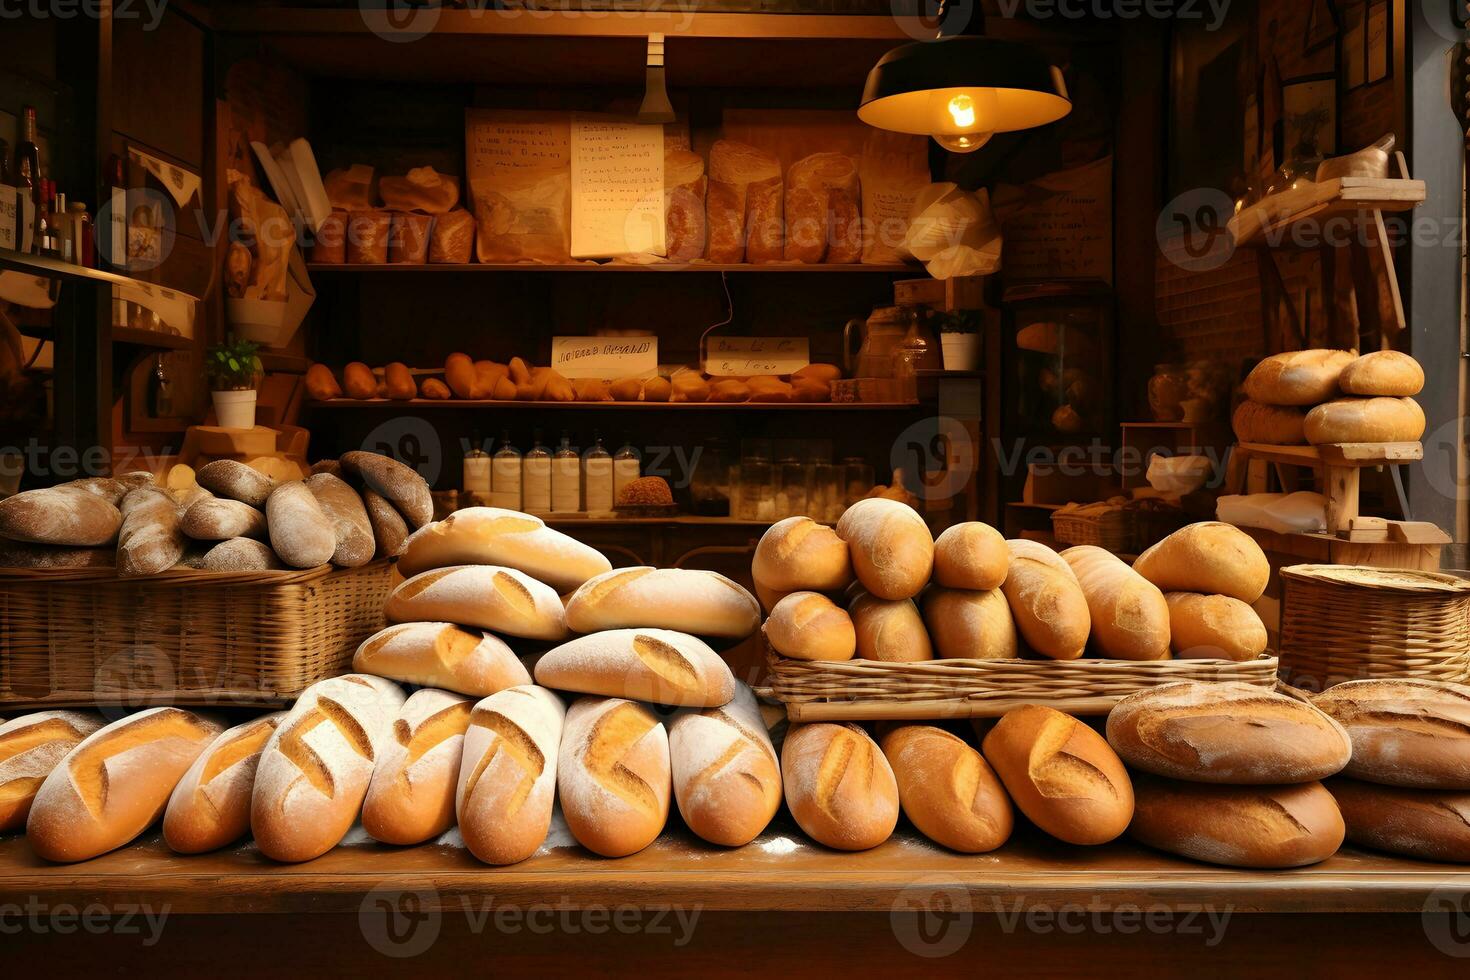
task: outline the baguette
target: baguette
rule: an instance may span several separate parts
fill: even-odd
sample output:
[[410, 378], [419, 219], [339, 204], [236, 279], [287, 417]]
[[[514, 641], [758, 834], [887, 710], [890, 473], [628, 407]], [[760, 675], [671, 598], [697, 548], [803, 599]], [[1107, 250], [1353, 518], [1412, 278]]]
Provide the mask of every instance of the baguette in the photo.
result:
[[924, 619], [939, 659], [976, 659], [989, 660], [1014, 659], [1019, 656], [1017, 634], [1014, 619], [1004, 595], [998, 590], [983, 592], [956, 590], [935, 587], [925, 591], [922, 601]]
[[498, 565], [514, 568], [550, 585], [559, 593], [571, 592], [593, 577], [612, 570], [609, 560], [596, 550], [546, 526], [540, 518], [515, 511], [485, 507], [464, 508], [412, 534], [399, 561], [399, 570], [407, 577], [436, 568], [464, 564]]
[[741, 639], [752, 635], [760, 626], [761, 616], [758, 601], [738, 583], [716, 572], [693, 569], [636, 567], [608, 571], [584, 582], [566, 603], [567, 626], [575, 632], [586, 633], [623, 628], [658, 628], [705, 636]]
[[1190, 525], [1170, 535], [1145, 551], [1134, 563], [1133, 569], [1163, 591], [1228, 595], [1249, 604], [1257, 601], [1264, 592], [1270, 577], [1270, 565], [1259, 544], [1247, 534], [1234, 526], [1219, 522], [1204, 522]]
[[794, 592], [777, 601], [765, 626], [765, 635], [772, 648], [784, 657], [812, 661], [843, 661], [852, 659], [856, 651], [856, 635], [854, 625], [849, 615], [824, 596], [810, 592]]
[[278, 484], [266, 501], [266, 515], [270, 544], [284, 564], [294, 568], [312, 568], [328, 563], [337, 551], [337, 537], [330, 520], [315, 496], [301, 480]]
[[726, 704], [735, 696], [735, 681], [728, 665], [702, 641], [691, 635], [663, 629], [622, 629], [605, 631], [573, 639], [543, 654], [535, 665], [535, 683], [551, 689], [658, 703], [672, 706], [717, 707]]
[[329, 520], [335, 539], [335, 548], [330, 560], [332, 564], [341, 567], [357, 567], [372, 560], [375, 552], [375, 541], [372, 526], [362, 500], [356, 491], [340, 478], [330, 473], [317, 473], [306, 478], [305, 484], [322, 508]]
[[456, 811], [461, 834], [469, 850], [482, 861], [495, 865], [511, 865], [532, 856], [545, 840], [551, 823], [556, 788], [557, 764], [566, 710], [559, 697], [543, 688], [525, 685], [502, 690], [475, 705], [464, 737], [462, 759], [456, 791]]
[[1352, 744], [1352, 756], [1342, 774], [1374, 783], [1410, 788], [1470, 792], [1470, 686], [1426, 679], [1386, 678], [1341, 683], [1313, 697], [1312, 703], [1343, 726]]
[[934, 580], [944, 588], [986, 592], [1000, 588], [1008, 573], [1010, 557], [1003, 535], [988, 525], [978, 521], [954, 525], [945, 530], [935, 542], [934, 561]]
[[386, 740], [375, 764], [362, 809], [362, 828], [375, 839], [388, 844], [415, 845], [439, 836], [455, 824], [455, 795], [465, 734], [474, 702], [462, 696], [432, 688], [415, 691], [404, 703], [393, 725], [393, 737]]
[[215, 542], [241, 537], [263, 539], [267, 536], [265, 515], [257, 508], [239, 501], [210, 495], [198, 498], [184, 510], [180, 523], [181, 532], [193, 540]]
[[934, 656], [933, 646], [918, 607], [912, 599], [890, 601], [877, 599], [864, 592], [852, 599], [848, 609], [854, 627], [857, 658], [885, 662], [918, 662], [932, 660]]
[[1378, 785], [1336, 776], [1326, 784], [1341, 811], [1348, 839], [1357, 845], [1431, 861], [1470, 863], [1470, 792], [1416, 789]]
[[91, 712], [52, 710], [23, 715], [0, 725], [0, 833], [7, 833], [23, 828], [37, 791], [45, 779], [77, 744], [104, 725], [103, 717]]
[[403, 554], [410, 532], [407, 524], [394, 506], [374, 490], [365, 487], [362, 491], [362, 498], [375, 542], [374, 558], [397, 557]]
[[134, 490], [124, 499], [121, 510], [123, 520], [118, 535], [117, 573], [119, 577], [132, 577], [158, 574], [178, 564], [186, 549], [187, 541], [180, 527], [180, 511], [178, 503], [169, 491], [159, 488], [147, 487]]
[[117, 507], [131, 490], [137, 488], [138, 484], [107, 477], [90, 477], [74, 480], [60, 485], [55, 489], [80, 490], [100, 497]]
[[532, 639], [559, 641], [568, 635], [562, 601], [550, 587], [514, 569], [485, 565], [464, 565], [439, 568], [416, 575], [399, 584], [390, 594], [385, 606], [385, 616], [391, 622], [451, 622], [490, 630], [507, 635]]
[[870, 593], [879, 598], [893, 600], [915, 597], [927, 585], [933, 568], [934, 544], [931, 532], [917, 512], [904, 503], [883, 498], [868, 498], [857, 502], [847, 509], [837, 524], [837, 535], [848, 543], [856, 576]]
[[753, 840], [767, 827], [780, 805], [782, 794], [780, 767], [756, 699], [748, 687], [739, 683], [733, 700], [725, 706], [678, 714], [668, 729], [673, 787], [678, 809], [688, 827], [705, 841], [731, 847], [739, 847]]
[[771, 592], [787, 593], [796, 591], [835, 592], [844, 588], [854, 579], [849, 547], [833, 529], [805, 517], [791, 517], [775, 523], [762, 535], [752, 559], [752, 576], [758, 586]]
[[220, 459], [208, 463], [198, 469], [195, 479], [198, 485], [217, 496], [238, 501], [257, 508], [263, 507], [276, 484], [270, 477], [243, 463], [228, 459]]
[[163, 819], [163, 838], [169, 848], [178, 853], [193, 854], [216, 850], [241, 838], [249, 832], [251, 798], [258, 764], [266, 744], [287, 713], [277, 712], [248, 721], [221, 733], [195, 760], [171, 794]]
[[792, 726], [788, 731], [782, 748], [781, 765], [785, 795], [791, 814], [807, 836], [828, 847], [848, 851], [867, 850], [888, 840], [896, 826], [899, 812], [898, 786], [893, 771], [883, 753], [864, 730], [851, 723], [820, 723]]
[[419, 529], [433, 520], [433, 502], [428, 484], [415, 470], [390, 457], [366, 451], [353, 451], [342, 454], [339, 460], [344, 470], [356, 477], [395, 506], [410, 527]]
[[562, 810], [571, 833], [586, 849], [606, 857], [621, 857], [640, 851], [658, 837], [667, 820], [671, 783], [669, 746], [665, 727], [644, 706], [617, 698], [582, 697], [568, 709], [559, 752], [557, 780]]
[[1075, 660], [1083, 655], [1091, 630], [1091, 617], [1086, 598], [1071, 566], [1049, 547], [1030, 540], [1012, 540], [1006, 542], [1010, 558], [1006, 579], [1001, 589], [1010, 607], [1017, 630], [1032, 651], [1055, 660]]
[[1335, 854], [1344, 840], [1344, 820], [1332, 796], [1319, 781], [1285, 786], [1211, 786], [1142, 776], [1135, 781], [1136, 811], [1129, 828], [1130, 837], [1149, 846], [1198, 861], [1240, 868], [1290, 868], [1319, 863]]
[[1126, 660], [1145, 661], [1168, 659], [1170, 650], [1170, 614], [1168, 605], [1161, 590], [1109, 552], [1094, 546], [1078, 546], [1062, 552], [1062, 557], [1072, 568], [1087, 600], [1092, 628], [1092, 641], [1102, 656]]
[[414, 622], [390, 626], [365, 640], [356, 650], [352, 663], [352, 670], [419, 686], [438, 688], [481, 699], [508, 688], [531, 684], [531, 678], [521, 661], [504, 641], [492, 634], [467, 629], [448, 623]]
[[1268, 640], [1266, 629], [1259, 616], [1251, 606], [1234, 597], [1169, 591], [1165, 596], [1169, 611], [1171, 649], [1176, 657], [1199, 659], [1223, 659], [1240, 662], [1254, 660], [1267, 650]]
[[882, 738], [882, 749], [895, 775], [902, 811], [922, 834], [940, 845], [962, 853], [986, 853], [1002, 846], [1010, 836], [1015, 822], [1010, 801], [999, 780], [980, 753], [955, 736], [935, 726], [907, 725], [895, 728]]

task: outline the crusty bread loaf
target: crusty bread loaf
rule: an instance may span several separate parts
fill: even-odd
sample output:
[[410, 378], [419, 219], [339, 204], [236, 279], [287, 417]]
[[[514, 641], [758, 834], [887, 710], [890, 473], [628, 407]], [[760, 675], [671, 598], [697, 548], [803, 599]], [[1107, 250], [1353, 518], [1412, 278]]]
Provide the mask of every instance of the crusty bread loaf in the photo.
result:
[[805, 517], [791, 517], [775, 523], [762, 535], [752, 560], [752, 577], [761, 589], [783, 593], [798, 591], [835, 592], [846, 587], [854, 577], [848, 546], [833, 529]]
[[195, 759], [223, 729], [214, 718], [171, 707], [144, 710], [98, 729], [75, 746], [48, 775], [36, 793], [27, 821], [27, 836], [33, 852], [46, 860], [62, 862], [82, 861], [121, 847], [142, 833], [162, 815], [173, 790]]
[[33, 800], [43, 781], [78, 743], [103, 726], [103, 717], [91, 712], [51, 710], [22, 715], [0, 725], [0, 834], [23, 828]]
[[275, 485], [275, 480], [238, 460], [220, 459], [208, 463], [198, 469], [196, 477], [197, 484], [217, 496], [242, 502], [257, 508], [263, 507]]
[[1127, 660], [1148, 661], [1168, 658], [1170, 645], [1170, 612], [1162, 591], [1110, 552], [1094, 546], [1077, 546], [1062, 552], [1062, 556], [1073, 569], [1088, 604], [1092, 631], [1091, 641], [1101, 656]]
[[396, 557], [403, 554], [410, 532], [406, 522], [396, 508], [381, 495], [370, 488], [364, 487], [361, 493], [363, 502], [375, 541], [374, 558]]
[[584, 582], [566, 602], [567, 626], [575, 632], [587, 633], [620, 628], [659, 628], [712, 637], [743, 638], [751, 635], [760, 627], [761, 613], [757, 599], [739, 584], [719, 573], [705, 570], [639, 566], [608, 571]]
[[1347, 734], [1337, 722], [1308, 703], [1240, 682], [1209, 683], [1188, 681], [1165, 685], [1130, 695], [1114, 706], [1107, 719], [1107, 740], [1130, 766], [1158, 775], [1197, 782], [1242, 785], [1272, 785], [1308, 782], [1335, 774], [1347, 764], [1351, 750]]
[[918, 513], [906, 504], [885, 498], [866, 498], [850, 506], [837, 523], [837, 534], [848, 543], [856, 576], [870, 593], [879, 598], [892, 600], [915, 597], [928, 583], [933, 566], [934, 544], [931, 532]]
[[464, 736], [462, 758], [456, 792], [456, 811], [461, 834], [468, 849], [483, 862], [498, 865], [513, 864], [532, 856], [545, 840], [551, 822], [556, 788], [557, 766], [566, 710], [560, 699], [550, 691], [527, 684], [500, 691], [475, 704]]
[[1143, 774], [1135, 779], [1135, 813], [1128, 832], [1132, 838], [1157, 849], [1206, 863], [1243, 868], [1290, 868], [1318, 863], [1336, 854], [1344, 838], [1344, 820], [1332, 796], [1319, 781], [1283, 786], [1222, 786], [1173, 781]]
[[1244, 391], [1250, 399], [1264, 404], [1287, 406], [1312, 406], [1335, 396], [1341, 371], [1356, 358], [1355, 352], [1317, 349], [1278, 354], [1262, 360], [1250, 373], [1244, 383]]
[[473, 700], [431, 687], [416, 691], [404, 703], [393, 725], [393, 737], [386, 740], [378, 756], [363, 804], [361, 817], [363, 829], [372, 837], [385, 843], [405, 845], [420, 843], [438, 836], [455, 824], [455, 796], [460, 769], [464, 734], [469, 724]]
[[951, 526], [941, 533], [935, 544], [933, 573], [935, 582], [946, 588], [976, 591], [988, 591], [1000, 588], [1007, 575], [1010, 557], [1004, 537], [992, 527], [981, 522], [968, 522]]
[[786, 802], [796, 822], [809, 837], [828, 847], [848, 851], [865, 850], [881, 844], [892, 835], [899, 813], [898, 786], [891, 766], [876, 743], [862, 728], [850, 723], [818, 723], [790, 727], [786, 735], [781, 752], [781, 766]]
[[249, 832], [251, 798], [258, 764], [267, 742], [287, 713], [277, 711], [225, 730], [198, 756], [170, 795], [162, 826], [165, 843], [175, 852], [189, 854], [212, 851], [238, 840]]
[[562, 811], [572, 835], [586, 848], [607, 858], [634, 854], [656, 839], [667, 821], [671, 785], [669, 745], [665, 728], [647, 708], [631, 701], [614, 698], [582, 697], [568, 708], [559, 752], [557, 782]]
[[353, 670], [420, 686], [438, 688], [473, 697], [485, 697], [507, 688], [531, 684], [531, 678], [522, 662], [505, 642], [495, 635], [440, 622], [410, 622], [387, 627], [364, 641], [353, 655]]
[[857, 658], [887, 662], [915, 662], [933, 660], [934, 649], [922, 616], [914, 600], [880, 600], [863, 591], [852, 600], [848, 608], [855, 632]]
[[1170, 535], [1145, 551], [1134, 563], [1133, 569], [1160, 589], [1169, 592], [1189, 592], [1227, 595], [1253, 604], [1263, 594], [1270, 577], [1270, 565], [1259, 545], [1247, 534], [1234, 526], [1219, 522], [1203, 522], [1190, 525]]
[[407, 577], [438, 567], [465, 564], [500, 565], [516, 569], [546, 583], [559, 593], [568, 593], [595, 576], [611, 570], [611, 563], [600, 552], [546, 526], [541, 519], [525, 513], [497, 508], [475, 507], [460, 510], [412, 534], [399, 561], [399, 570]]
[[201, 570], [220, 572], [242, 572], [280, 570], [286, 567], [267, 543], [251, 538], [232, 538], [215, 544], [200, 559], [198, 566]]
[[463, 565], [438, 568], [416, 575], [399, 584], [390, 594], [385, 606], [385, 616], [391, 622], [453, 622], [523, 638], [558, 641], [568, 636], [564, 608], [560, 599], [550, 587], [515, 569], [489, 565]]
[[1328, 781], [1327, 786], [1340, 809], [1348, 840], [1357, 845], [1431, 861], [1470, 863], [1470, 793], [1462, 790], [1428, 790], [1379, 785], [1338, 776]]
[[390, 457], [366, 451], [352, 451], [342, 454], [339, 460], [343, 469], [394, 505], [410, 527], [417, 529], [427, 525], [433, 518], [433, 502], [428, 484], [415, 470]]
[[764, 627], [765, 636], [772, 648], [783, 656], [803, 660], [842, 661], [852, 659], [856, 651], [856, 637], [854, 625], [849, 615], [825, 596], [811, 592], [793, 592], [776, 603]]
[[336, 544], [330, 563], [340, 567], [357, 567], [372, 560], [375, 550], [373, 529], [363, 502], [357, 492], [339, 477], [330, 473], [317, 473], [306, 478], [305, 484], [315, 497], [330, 521]]
[[136, 480], [131, 482], [107, 477], [89, 477], [70, 481], [59, 485], [57, 489], [72, 489], [84, 491], [101, 497], [117, 507], [130, 491], [140, 485]]
[[575, 638], [543, 654], [535, 665], [536, 683], [557, 690], [630, 699], [674, 706], [715, 707], [728, 703], [735, 694], [735, 681], [728, 665], [699, 638], [684, 633], [661, 629], [615, 629]]
[[75, 488], [56, 487], [22, 492], [0, 501], [0, 536], [17, 541], [41, 544], [97, 547], [111, 544], [117, 537], [123, 519], [119, 509], [102, 496]]
[[1414, 397], [1422, 391], [1425, 380], [1424, 370], [1414, 357], [1397, 351], [1385, 350], [1367, 353], [1348, 364], [1339, 375], [1339, 387], [1344, 394], [1368, 397]]
[[303, 692], [268, 742], [259, 762], [251, 802], [251, 829], [260, 852], [277, 861], [298, 862], [318, 857], [337, 845], [357, 820], [377, 759], [392, 736], [393, 724], [404, 701], [404, 691], [388, 680], [365, 674], [349, 674], [319, 682]]
[[179, 529], [192, 540], [216, 542], [239, 537], [264, 539], [266, 535], [266, 516], [256, 507], [231, 499], [207, 495], [196, 500], [183, 511]]
[[117, 551], [115, 546], [91, 547], [77, 547], [29, 543], [0, 538], [0, 568], [54, 569], [115, 567]]
[[1169, 611], [1171, 649], [1176, 657], [1194, 659], [1223, 659], [1235, 661], [1249, 661], [1258, 657], [1267, 649], [1268, 639], [1266, 629], [1259, 616], [1251, 606], [1234, 597], [1180, 592], [1165, 593]]
[[1314, 445], [1367, 442], [1371, 443], [1414, 442], [1421, 438], [1427, 425], [1423, 410], [1413, 398], [1381, 398], [1342, 398], [1319, 405], [1308, 412], [1304, 422], [1304, 432], [1308, 441]]
[[964, 853], [985, 853], [1004, 845], [1013, 830], [1014, 818], [1010, 801], [998, 778], [980, 753], [959, 738], [939, 728], [922, 725], [905, 725], [888, 732], [881, 741], [882, 749], [896, 777], [899, 798], [904, 814], [927, 837], [945, 847]]
[[1302, 445], [1307, 442], [1304, 430], [1305, 410], [1299, 407], [1277, 406], [1246, 400], [1238, 406], [1232, 416], [1232, 428], [1239, 442], [1275, 445]]
[[1104, 739], [1085, 724], [1056, 710], [1037, 705], [1026, 705], [1012, 710], [1000, 719], [983, 740], [983, 753], [1019, 809], [1041, 830], [1068, 843], [1090, 845], [1106, 843], [1123, 834], [1134, 812], [1134, 797], [1131, 783], [1122, 761]]
[[1086, 598], [1071, 566], [1052, 549], [1038, 542], [1027, 540], [1011, 540], [1006, 542], [1010, 558], [1007, 575], [1002, 590], [1011, 609], [1016, 628], [1030, 649], [1039, 654], [1057, 660], [1074, 660], [1083, 655], [1091, 630], [1091, 618]]
[[938, 659], [1013, 659], [1019, 656], [1018, 639], [1014, 619], [1006, 599], [999, 589], [983, 592], [932, 587], [925, 592], [922, 599], [923, 613]]
[[337, 537], [331, 521], [313, 493], [300, 480], [277, 484], [266, 501], [266, 515], [270, 544], [283, 563], [294, 568], [313, 568], [329, 562], [336, 551]]
[[1314, 705], [1337, 721], [1346, 731], [1352, 744], [1352, 756], [1342, 774], [1370, 782], [1409, 788], [1470, 791], [1470, 686], [1435, 680], [1411, 678], [1386, 678], [1351, 682], [1335, 685], [1312, 698]]
[[776, 754], [753, 693], [744, 684], [737, 684], [735, 697], [728, 705], [678, 714], [669, 727], [669, 738], [673, 788], [680, 814], [693, 833], [710, 842], [731, 847], [743, 846], [761, 833], [773, 818], [782, 800], [781, 776]]
[[180, 512], [178, 503], [170, 492], [162, 488], [146, 487], [131, 491], [120, 508], [123, 520], [118, 536], [117, 574], [121, 577], [147, 576], [163, 572], [177, 564], [185, 552], [187, 541], [180, 527]]

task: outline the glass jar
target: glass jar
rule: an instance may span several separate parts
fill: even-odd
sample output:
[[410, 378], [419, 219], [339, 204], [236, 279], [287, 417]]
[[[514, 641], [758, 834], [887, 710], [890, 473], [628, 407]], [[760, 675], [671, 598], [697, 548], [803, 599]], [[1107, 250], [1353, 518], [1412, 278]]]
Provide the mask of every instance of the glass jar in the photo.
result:
[[776, 474], [775, 499], [773, 518], [777, 520], [793, 516], [808, 515], [808, 468], [799, 458], [787, 457], [780, 461]]
[[738, 515], [741, 519], [753, 521], [772, 521], [775, 508], [774, 476], [772, 464], [767, 457], [752, 456], [742, 460], [739, 466], [739, 496], [741, 511]]
[[1183, 419], [1182, 401], [1190, 397], [1190, 386], [1188, 374], [1181, 364], [1160, 364], [1155, 366], [1154, 373], [1147, 385], [1148, 401], [1155, 422], [1177, 422]]
[[874, 486], [874, 468], [861, 457], [848, 457], [843, 460], [844, 509], [867, 496]]
[[701, 448], [691, 476], [690, 489], [693, 513], [700, 516], [718, 517], [732, 515], [731, 486], [729, 475], [731, 470], [729, 455], [722, 440], [714, 438]]
[[808, 514], [813, 520], [831, 523], [839, 519], [846, 506], [846, 496], [839, 467], [829, 462], [816, 462], [811, 468]]

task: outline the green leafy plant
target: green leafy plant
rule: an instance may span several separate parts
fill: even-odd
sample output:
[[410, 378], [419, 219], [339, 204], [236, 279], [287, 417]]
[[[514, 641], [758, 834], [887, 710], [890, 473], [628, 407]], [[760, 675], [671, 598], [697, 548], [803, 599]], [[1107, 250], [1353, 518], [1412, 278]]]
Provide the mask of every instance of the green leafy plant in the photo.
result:
[[211, 391], [235, 391], [255, 389], [264, 370], [257, 354], [259, 345], [253, 342], [237, 340], [232, 337], [227, 342], [208, 348], [205, 357], [205, 371]]
[[940, 333], [959, 333], [966, 334], [979, 332], [982, 318], [980, 311], [968, 310], [959, 310], [946, 312], [937, 312], [935, 316]]

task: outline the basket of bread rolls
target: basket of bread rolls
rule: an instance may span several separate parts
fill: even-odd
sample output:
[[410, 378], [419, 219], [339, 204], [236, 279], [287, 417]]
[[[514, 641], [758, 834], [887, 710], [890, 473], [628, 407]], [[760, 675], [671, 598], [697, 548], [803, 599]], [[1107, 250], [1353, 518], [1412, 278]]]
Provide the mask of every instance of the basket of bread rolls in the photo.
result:
[[401, 551], [409, 534], [433, 518], [429, 486], [413, 468], [371, 452], [348, 452], [339, 459], [319, 462], [304, 480], [278, 480], [236, 459], [217, 459], [200, 467], [191, 486], [170, 490], [145, 472], [79, 480], [49, 488], [24, 491], [0, 503], [0, 704], [157, 703], [281, 703], [346, 667], [361, 640], [382, 625], [382, 604], [392, 577], [391, 559]]
[[901, 502], [874, 497], [854, 503], [833, 528], [799, 516], [772, 525], [757, 546], [751, 567], [757, 593], [768, 614], [764, 629], [774, 693], [794, 721], [994, 717], [1021, 703], [1045, 704], [1071, 713], [1103, 714], [1122, 697], [1173, 681], [1231, 681], [1269, 689], [1276, 684], [1277, 659], [1267, 654], [1267, 632], [1251, 605], [1263, 594], [1271, 569], [1255, 541], [1233, 526], [1213, 522], [1187, 526], [1149, 549], [1131, 567], [1106, 549], [1084, 545], [1058, 552], [1034, 540], [1006, 540], [993, 528], [978, 522], [951, 526], [935, 540], [920, 514]]

